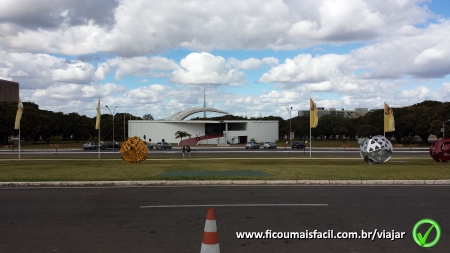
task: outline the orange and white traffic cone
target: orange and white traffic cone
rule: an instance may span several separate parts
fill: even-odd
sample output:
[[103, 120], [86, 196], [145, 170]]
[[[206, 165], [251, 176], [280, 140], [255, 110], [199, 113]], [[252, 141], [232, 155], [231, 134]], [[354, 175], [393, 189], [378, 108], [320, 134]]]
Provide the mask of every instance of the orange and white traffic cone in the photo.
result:
[[211, 207], [208, 210], [206, 220], [203, 237], [201, 249], [200, 253], [220, 253], [219, 245], [218, 240], [218, 236], [214, 209], [215, 208]]

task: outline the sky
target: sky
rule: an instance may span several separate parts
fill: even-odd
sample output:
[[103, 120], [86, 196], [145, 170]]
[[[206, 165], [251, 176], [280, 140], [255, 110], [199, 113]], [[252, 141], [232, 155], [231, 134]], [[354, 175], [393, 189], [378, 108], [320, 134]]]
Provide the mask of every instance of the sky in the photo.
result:
[[[366, 108], [373, 109], [382, 108], [384, 101], [392, 107], [407, 106], [427, 100], [450, 102], [450, 5], [447, 0], [238, 0], [167, 0], [163, 1], [143, 0], [1, 0], [0, 8], [0, 78], [20, 83], [20, 99], [38, 104], [41, 109], [67, 113], [74, 112], [91, 117], [95, 117], [97, 101], [100, 97], [103, 113], [110, 113], [103, 105], [116, 108], [115, 113], [131, 113], [138, 116], [151, 113], [155, 119], [162, 119], [181, 110], [203, 106], [205, 91], [207, 107], [213, 107], [238, 116], [258, 117], [271, 115], [289, 119], [288, 108], [292, 107], [292, 117], [297, 116], [297, 110], [309, 110], [309, 98], [313, 99], [318, 107], [345, 109]], [[204, 116], [201, 112], [191, 117]], [[206, 116], [219, 116], [209, 112]]]

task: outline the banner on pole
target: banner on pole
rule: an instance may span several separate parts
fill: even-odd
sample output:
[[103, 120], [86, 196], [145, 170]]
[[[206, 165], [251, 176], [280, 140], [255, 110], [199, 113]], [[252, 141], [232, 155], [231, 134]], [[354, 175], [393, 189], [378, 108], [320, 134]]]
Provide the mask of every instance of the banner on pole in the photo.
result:
[[19, 98], [18, 106], [16, 114], [15, 124], [14, 129], [20, 129], [20, 123], [23, 111], [23, 105], [21, 100]]

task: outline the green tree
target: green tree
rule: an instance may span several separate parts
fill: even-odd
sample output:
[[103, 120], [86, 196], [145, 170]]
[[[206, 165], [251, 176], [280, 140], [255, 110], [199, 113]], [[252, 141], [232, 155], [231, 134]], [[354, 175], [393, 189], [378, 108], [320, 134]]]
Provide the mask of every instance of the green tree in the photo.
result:
[[29, 102], [23, 102], [24, 109], [21, 121], [21, 136], [27, 141], [32, 140], [34, 144], [36, 140], [41, 132], [45, 129], [46, 125], [45, 120], [46, 120], [43, 115], [40, 109], [39, 111], [39, 106], [33, 103]]
[[317, 131], [316, 133], [322, 134], [326, 136], [326, 140], [333, 136], [333, 139], [335, 139], [336, 135], [342, 136], [346, 132], [344, 118], [334, 115], [325, 115], [321, 117], [320, 116], [319, 121], [317, 127]]
[[180, 142], [181, 142], [183, 138], [188, 137], [190, 138], [192, 135], [184, 131], [178, 131], [175, 133], [175, 137], [176, 139], [180, 138], [181, 139]]
[[357, 125], [358, 119], [356, 118], [346, 118], [344, 119], [345, 131], [345, 135], [346, 139], [353, 139], [356, 137], [357, 131]]
[[300, 116], [292, 118], [292, 131], [293, 129], [295, 139], [303, 140], [304, 139], [308, 136], [309, 136], [309, 130], [310, 124], [309, 120], [310, 120], [309, 116]]
[[357, 125], [357, 130], [356, 134], [360, 137], [367, 137], [375, 135], [374, 133], [377, 131], [376, 127], [375, 127], [371, 125], [359, 125], [358, 127]]
[[0, 111], [3, 113], [0, 113], [0, 143], [4, 143], [7, 144], [8, 138], [10, 136], [15, 134], [17, 135], [18, 134], [18, 130], [14, 130], [15, 117], [17, 109], [18, 102], [10, 103], [4, 102], [0, 102]]
[[424, 143], [428, 143], [428, 138], [431, 132], [430, 131], [430, 120], [432, 116], [435, 109], [435, 106], [431, 107], [422, 106], [418, 106], [410, 109], [411, 110], [408, 110], [413, 112], [411, 113], [416, 115], [416, 120], [414, 123], [413, 129], [413, 133], [421, 138], [423, 144]]
[[154, 120], [154, 118], [152, 114], [145, 114], [143, 117], [144, 120]]

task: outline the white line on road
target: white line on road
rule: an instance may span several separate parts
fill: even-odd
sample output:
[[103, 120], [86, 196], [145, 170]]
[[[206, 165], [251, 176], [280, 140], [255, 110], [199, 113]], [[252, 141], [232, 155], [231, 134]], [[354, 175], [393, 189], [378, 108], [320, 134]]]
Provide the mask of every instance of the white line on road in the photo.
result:
[[179, 208], [200, 207], [279, 207], [296, 206], [305, 207], [310, 206], [314, 207], [321, 206], [328, 206], [328, 204], [210, 204], [208, 205], [166, 205], [146, 206], [140, 206], [140, 208]]

